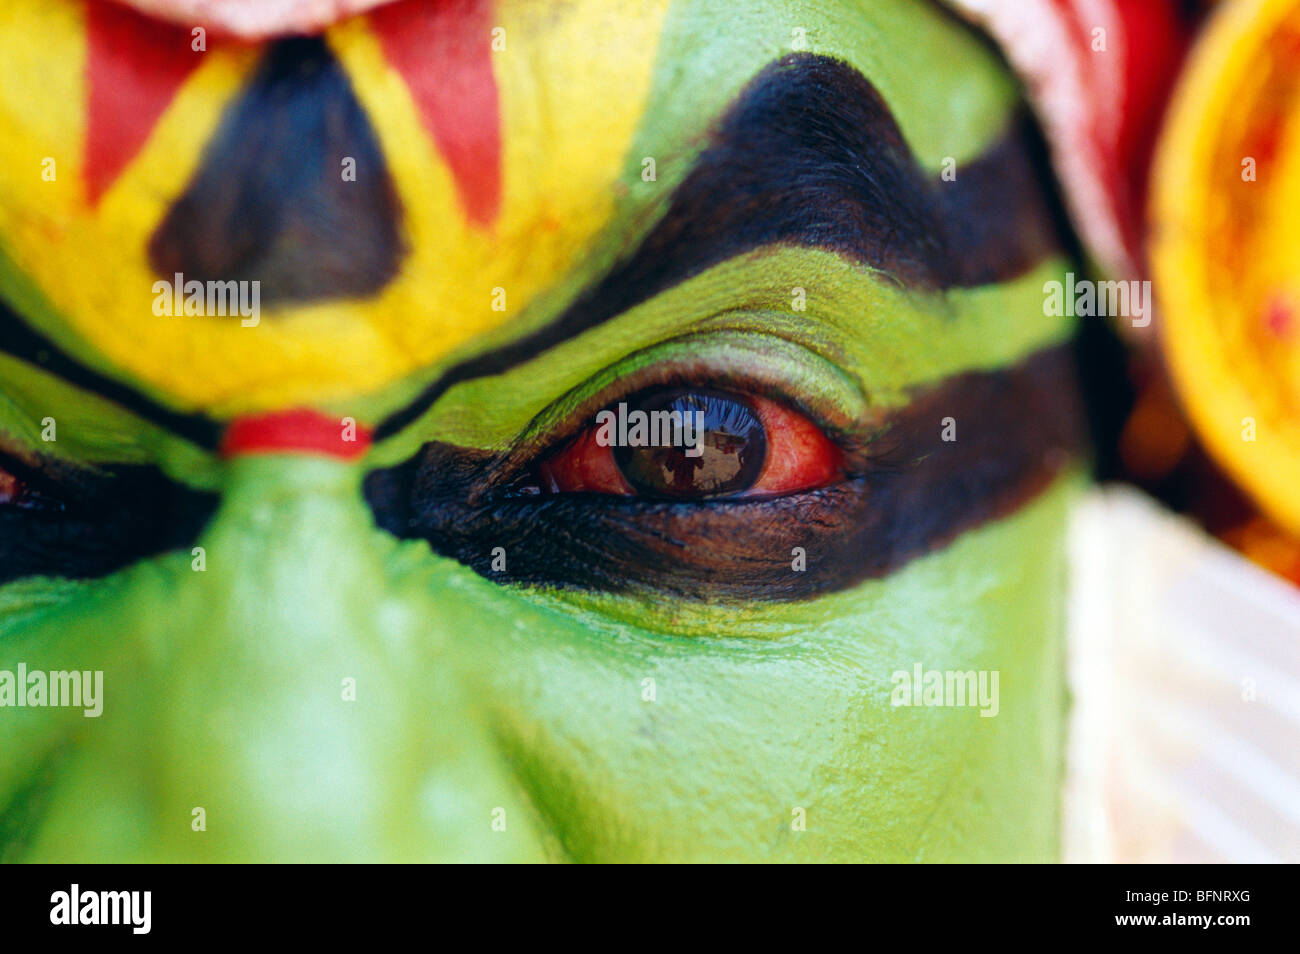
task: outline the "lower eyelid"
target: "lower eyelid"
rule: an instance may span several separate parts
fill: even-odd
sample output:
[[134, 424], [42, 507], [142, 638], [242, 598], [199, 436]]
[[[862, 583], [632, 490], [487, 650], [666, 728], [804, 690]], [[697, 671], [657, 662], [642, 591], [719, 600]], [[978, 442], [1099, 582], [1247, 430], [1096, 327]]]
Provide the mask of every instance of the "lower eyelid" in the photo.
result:
[[69, 465], [43, 457], [36, 465], [11, 458], [0, 465], [0, 515], [5, 523], [0, 529], [0, 583], [32, 576], [91, 578], [104, 576], [166, 551], [190, 545], [217, 508], [217, 495], [173, 482], [156, 467], [138, 464], [83, 465], [75, 471]]

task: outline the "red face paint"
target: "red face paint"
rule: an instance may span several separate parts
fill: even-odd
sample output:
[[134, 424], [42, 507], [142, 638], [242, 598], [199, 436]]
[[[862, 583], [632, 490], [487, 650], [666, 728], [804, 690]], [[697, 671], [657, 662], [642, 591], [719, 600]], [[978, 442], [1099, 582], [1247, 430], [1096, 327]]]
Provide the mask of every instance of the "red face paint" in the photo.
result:
[[369, 19], [389, 62], [404, 78], [419, 109], [421, 119], [450, 167], [467, 218], [480, 227], [490, 226], [499, 212], [501, 187], [500, 156], [500, 124], [498, 92], [491, 62], [491, 0], [407, 0], [375, 9]]
[[1277, 339], [1289, 339], [1294, 329], [1294, 313], [1289, 303], [1281, 297], [1277, 297], [1270, 304], [1266, 312], [1265, 323], [1270, 333]]
[[189, 30], [158, 22], [112, 3], [98, 2], [86, 4], [87, 62], [87, 114], [84, 163], [88, 200], [93, 207], [147, 140], [159, 118], [188, 74], [199, 64], [204, 53], [192, 51]]
[[221, 456], [229, 458], [259, 454], [281, 454], [292, 453], [352, 460], [362, 457], [371, 445], [371, 431], [349, 418], [331, 417], [309, 409], [297, 409], [261, 415], [237, 418], [230, 423], [220, 447]]

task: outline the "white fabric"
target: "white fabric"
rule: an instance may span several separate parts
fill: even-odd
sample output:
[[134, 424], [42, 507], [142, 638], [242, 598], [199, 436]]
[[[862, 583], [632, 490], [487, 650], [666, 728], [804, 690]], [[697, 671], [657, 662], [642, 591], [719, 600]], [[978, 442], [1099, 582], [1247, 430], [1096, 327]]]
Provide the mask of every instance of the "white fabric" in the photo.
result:
[[1070, 677], [1073, 702], [1065, 800], [1065, 859], [1072, 862], [1300, 862], [1300, 592], [1132, 488], [1093, 490], [1073, 516], [1071, 536]]

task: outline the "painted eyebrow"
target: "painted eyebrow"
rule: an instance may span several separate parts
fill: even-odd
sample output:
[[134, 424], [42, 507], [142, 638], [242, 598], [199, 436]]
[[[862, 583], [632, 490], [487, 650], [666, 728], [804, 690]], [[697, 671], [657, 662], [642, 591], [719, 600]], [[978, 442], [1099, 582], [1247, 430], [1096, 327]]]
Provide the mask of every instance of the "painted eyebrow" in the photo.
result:
[[912, 154], [887, 104], [871, 83], [852, 66], [826, 56], [798, 52], [771, 63], [755, 77], [714, 127], [709, 143], [674, 192], [666, 212], [633, 253], [547, 325], [504, 347], [453, 366], [410, 404], [377, 425], [377, 441], [403, 430], [458, 382], [502, 372], [637, 305], [729, 258], [768, 246], [781, 245], [825, 249], [880, 272], [906, 287], [932, 291], [997, 283], [1021, 275], [1052, 254], [1069, 247], [1062, 215], [1045, 170], [1044, 149], [1028, 117], [1017, 113], [1005, 134], [983, 153], [957, 170], [951, 182], [926, 173]]
[[32, 329], [0, 298], [0, 351], [57, 377], [76, 387], [113, 402], [141, 418], [184, 438], [206, 450], [215, 450], [219, 445], [223, 428], [222, 423], [202, 415], [180, 413], [167, 408], [128, 386], [82, 364], [62, 350], [50, 340]]
[[[758, 74], [719, 123], [708, 146], [675, 192], [668, 210], [634, 254], [587, 291], [553, 322], [513, 343], [450, 368], [404, 408], [378, 423], [374, 436], [380, 441], [404, 429], [458, 382], [503, 372], [730, 257], [767, 245], [788, 244], [829, 249], [888, 274], [911, 287], [938, 289], [1000, 281], [1023, 272], [1063, 245], [1059, 210], [1035, 160], [1042, 148], [1028, 121], [1020, 121], [985, 153], [959, 170], [953, 182], [934, 182], [919, 168], [886, 104], [868, 80], [852, 67], [823, 55], [793, 54], [773, 63]], [[173, 411], [126, 385], [85, 366], [31, 328], [0, 299], [0, 350], [109, 400], [208, 451], [218, 448], [224, 424], [206, 416]]]

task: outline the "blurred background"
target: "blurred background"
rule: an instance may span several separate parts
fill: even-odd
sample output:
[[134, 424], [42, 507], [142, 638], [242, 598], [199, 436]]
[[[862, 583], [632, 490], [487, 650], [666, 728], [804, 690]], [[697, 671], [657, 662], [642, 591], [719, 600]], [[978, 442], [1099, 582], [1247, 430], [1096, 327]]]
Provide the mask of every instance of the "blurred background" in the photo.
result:
[[1214, 4], [1161, 0], [1051, 0], [1014, 4], [990, 0], [954, 0], [952, 5], [995, 38], [1023, 79], [1039, 114], [1084, 259], [1094, 278], [1151, 282], [1157, 305], [1152, 321], [1116, 316], [1081, 320], [1080, 366], [1089, 390], [1099, 485], [1075, 515], [1073, 525], [1070, 672], [1073, 703], [1066, 818], [1066, 859], [1079, 862], [1218, 861], [1282, 862], [1300, 858], [1300, 297], [1300, 0], [1226, 0]]

